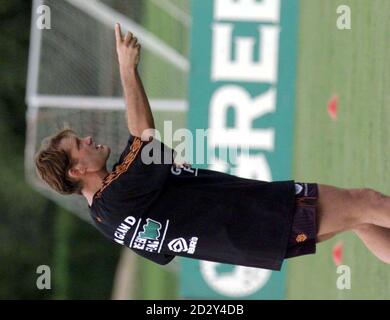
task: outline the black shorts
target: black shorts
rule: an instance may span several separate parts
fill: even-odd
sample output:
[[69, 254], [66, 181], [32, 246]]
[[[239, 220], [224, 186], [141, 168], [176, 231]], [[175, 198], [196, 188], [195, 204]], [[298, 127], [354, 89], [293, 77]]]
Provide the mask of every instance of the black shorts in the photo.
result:
[[295, 200], [296, 207], [294, 215], [293, 222], [285, 258], [290, 258], [303, 255], [312, 254], [316, 252], [316, 236], [318, 231], [317, 226], [317, 218], [318, 190], [318, 185], [315, 183], [302, 183], [296, 182], [295, 186], [296, 190], [296, 202]]

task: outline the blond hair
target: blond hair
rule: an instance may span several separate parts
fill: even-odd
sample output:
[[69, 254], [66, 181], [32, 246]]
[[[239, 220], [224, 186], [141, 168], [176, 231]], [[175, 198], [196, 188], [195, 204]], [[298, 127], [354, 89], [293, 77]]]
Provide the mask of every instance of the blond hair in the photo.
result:
[[43, 180], [53, 189], [59, 193], [67, 195], [76, 193], [81, 195], [82, 184], [81, 182], [71, 178], [68, 174], [68, 170], [76, 164], [68, 152], [60, 148], [59, 145], [62, 139], [74, 134], [76, 134], [72, 129], [66, 128], [52, 136], [46, 137], [43, 141], [40, 149], [35, 156], [35, 161], [36, 171], [39, 176]]

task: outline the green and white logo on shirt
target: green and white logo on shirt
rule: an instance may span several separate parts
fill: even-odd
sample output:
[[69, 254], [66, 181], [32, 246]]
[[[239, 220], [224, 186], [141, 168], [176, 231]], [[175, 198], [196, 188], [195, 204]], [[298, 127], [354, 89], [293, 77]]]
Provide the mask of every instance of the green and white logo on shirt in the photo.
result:
[[146, 239], [157, 240], [160, 236], [160, 230], [162, 227], [162, 225], [158, 222], [152, 219], [148, 218], [147, 219], [147, 223], [143, 225], [143, 231], [141, 231], [138, 233], [138, 237], [141, 238]]

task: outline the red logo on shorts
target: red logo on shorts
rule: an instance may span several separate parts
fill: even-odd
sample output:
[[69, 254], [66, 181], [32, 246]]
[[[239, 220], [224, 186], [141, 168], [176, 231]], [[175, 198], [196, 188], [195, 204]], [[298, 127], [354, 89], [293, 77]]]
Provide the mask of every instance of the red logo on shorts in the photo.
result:
[[299, 233], [301, 234], [297, 235], [296, 240], [297, 243], [303, 242], [307, 240], [307, 235], [303, 233]]

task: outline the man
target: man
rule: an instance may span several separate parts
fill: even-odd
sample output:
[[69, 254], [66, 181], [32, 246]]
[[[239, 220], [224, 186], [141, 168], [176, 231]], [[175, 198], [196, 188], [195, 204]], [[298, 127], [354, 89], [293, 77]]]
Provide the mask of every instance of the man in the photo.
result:
[[117, 53], [127, 112], [127, 121], [130, 134], [126, 147], [110, 173], [105, 165], [111, 150], [107, 145], [97, 145], [92, 137], [79, 138], [72, 130], [64, 130], [46, 140], [47, 144], [36, 155], [37, 172], [50, 187], [63, 194], [79, 193], [86, 198], [95, 226], [110, 240], [130, 248], [142, 256], [160, 264], [168, 264], [176, 255], [185, 257], [276, 270], [280, 270], [283, 259], [314, 253], [318, 242], [324, 241], [343, 231], [353, 230], [372, 252], [385, 263], [390, 263], [390, 197], [368, 188], [344, 189], [322, 184], [287, 181], [268, 182], [245, 179], [209, 170], [194, 169], [187, 165], [177, 166], [170, 161], [145, 161], [154, 156], [164, 155], [164, 159], [173, 160], [172, 150], [157, 141], [150, 132], [154, 125], [151, 109], [137, 69], [140, 57], [140, 44], [129, 31], [123, 39], [119, 23], [115, 27]]

